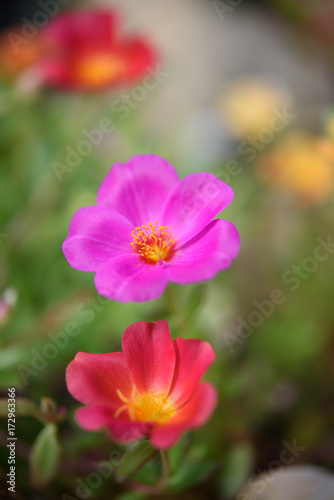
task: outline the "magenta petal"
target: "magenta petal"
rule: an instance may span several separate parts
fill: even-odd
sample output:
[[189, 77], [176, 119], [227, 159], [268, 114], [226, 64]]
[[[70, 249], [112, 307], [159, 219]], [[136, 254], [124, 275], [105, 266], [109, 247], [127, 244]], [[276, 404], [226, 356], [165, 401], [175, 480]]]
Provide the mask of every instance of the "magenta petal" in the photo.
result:
[[98, 270], [95, 276], [95, 283], [97, 290], [101, 295], [110, 299], [125, 303], [133, 301], [139, 302], [143, 302], [155, 299], [162, 295], [167, 285], [169, 266], [164, 263], [153, 265], [146, 264], [142, 262], [138, 254], [126, 255], [117, 257], [109, 261]]
[[178, 410], [173, 418], [155, 427], [152, 432], [150, 439], [153, 445], [159, 449], [167, 449], [174, 445], [184, 432], [194, 429], [203, 425], [211, 416], [217, 404], [217, 391], [211, 384], [203, 382], [199, 385], [190, 400]]
[[164, 203], [172, 189], [178, 181], [178, 176], [174, 168], [164, 159], [155, 155], [150, 154], [148, 155], [140, 155], [132, 157], [128, 163], [114, 165], [100, 187], [98, 194], [98, 204], [110, 207], [126, 217], [132, 222], [134, 226], [139, 226], [150, 222], [161, 221], [161, 216]]
[[71, 361], [66, 370], [66, 380], [68, 389], [72, 396], [79, 401], [85, 404], [107, 403], [115, 405], [117, 407], [123, 404], [116, 391], [120, 390], [125, 397], [130, 397], [132, 388], [132, 381], [122, 352], [96, 354], [79, 352], [73, 361]]
[[63, 251], [66, 258], [72, 267], [79, 270], [89, 272], [95, 272], [103, 264], [117, 255], [132, 252], [131, 241], [132, 241], [131, 232], [133, 228], [131, 224], [127, 219], [113, 211], [105, 207], [93, 206], [89, 206], [80, 209], [76, 212], [72, 219], [69, 230], [69, 234], [63, 245]]
[[240, 244], [240, 239], [237, 231], [234, 225], [227, 221], [218, 219], [213, 221], [195, 237], [178, 250], [170, 263], [169, 277], [170, 281], [182, 284], [185, 284], [209, 280], [213, 278], [218, 272], [229, 267], [232, 261], [238, 253]]
[[132, 422], [128, 416], [128, 412], [124, 411], [116, 420], [114, 416], [117, 409], [112, 406], [104, 404], [100, 404], [81, 408], [76, 412], [76, 419], [79, 425], [86, 430], [90, 431], [94, 431], [107, 428], [113, 438], [118, 441], [124, 443], [135, 442], [142, 438], [146, 430], [146, 426], [141, 422]]
[[133, 381], [139, 392], [147, 392], [151, 391], [160, 394], [167, 394], [169, 390], [173, 377], [175, 365], [175, 351], [167, 321], [148, 322], [142, 321], [131, 325], [125, 330], [122, 341], [122, 348], [127, 365]]
[[231, 203], [234, 194], [232, 188], [222, 181], [210, 173], [196, 173], [187, 176], [176, 185], [171, 193], [164, 209], [161, 223], [172, 227], [173, 234], [179, 246], [183, 244], [196, 235], [223, 210]]
[[174, 341], [175, 352], [176, 356], [175, 373], [170, 390], [169, 398], [175, 405], [179, 406], [185, 403], [193, 394], [200, 380], [208, 368], [213, 362], [216, 356], [211, 345], [203, 340], [197, 339], [188, 339], [176, 338]]

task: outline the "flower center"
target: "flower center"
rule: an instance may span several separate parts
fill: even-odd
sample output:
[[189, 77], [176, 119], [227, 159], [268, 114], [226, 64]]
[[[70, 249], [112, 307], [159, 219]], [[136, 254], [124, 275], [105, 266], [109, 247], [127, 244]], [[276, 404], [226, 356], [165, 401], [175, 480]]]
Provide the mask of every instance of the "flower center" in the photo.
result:
[[157, 220], [154, 225], [151, 221], [147, 225], [143, 225], [140, 227], [136, 227], [134, 231], [132, 231], [133, 242], [131, 244], [136, 253], [139, 253], [143, 261], [150, 264], [156, 264], [160, 261], [168, 262], [172, 258], [176, 243], [172, 236], [171, 226], [161, 226]]
[[110, 54], [93, 54], [93, 55], [85, 57], [78, 63], [76, 70], [76, 75], [80, 82], [90, 87], [94, 88], [109, 84], [118, 78], [124, 70], [124, 62], [118, 57], [111, 57]]
[[118, 418], [121, 413], [125, 410], [128, 410], [131, 421], [152, 422], [158, 422], [160, 423], [166, 421], [174, 415], [176, 410], [165, 394], [156, 393], [151, 391], [143, 394], [138, 394], [136, 388], [133, 386], [130, 398], [126, 398], [121, 392], [120, 390], [116, 390], [119, 397], [125, 404], [120, 407], [115, 413], [115, 418]]

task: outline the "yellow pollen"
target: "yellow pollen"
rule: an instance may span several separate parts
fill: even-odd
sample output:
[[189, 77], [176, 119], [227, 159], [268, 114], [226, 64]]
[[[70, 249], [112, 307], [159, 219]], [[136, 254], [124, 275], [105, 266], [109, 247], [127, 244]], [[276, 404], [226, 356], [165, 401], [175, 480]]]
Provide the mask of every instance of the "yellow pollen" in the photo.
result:
[[133, 238], [131, 245], [136, 253], [139, 253], [143, 261], [150, 264], [156, 264], [160, 261], [168, 262], [172, 258], [176, 243], [173, 238], [172, 227], [164, 226], [160, 224], [157, 220], [154, 225], [151, 221], [147, 225], [143, 225], [140, 227], [136, 227], [134, 231], [131, 234]]
[[134, 385], [132, 388], [131, 396], [127, 399], [120, 390], [116, 390], [119, 397], [124, 403], [115, 413], [113, 417], [118, 418], [123, 411], [128, 411], [131, 421], [152, 422], [156, 422], [160, 423], [169, 419], [174, 415], [176, 410], [165, 394], [157, 393], [151, 391], [143, 394], [138, 393]]

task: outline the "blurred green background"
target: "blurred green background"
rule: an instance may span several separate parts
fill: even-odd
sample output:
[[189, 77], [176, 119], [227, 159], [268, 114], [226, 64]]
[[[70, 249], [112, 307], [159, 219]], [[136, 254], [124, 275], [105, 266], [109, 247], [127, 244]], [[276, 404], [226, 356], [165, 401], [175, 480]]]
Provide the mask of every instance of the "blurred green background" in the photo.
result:
[[[244, 484], [279, 458], [286, 442], [305, 448], [294, 457], [294, 464], [314, 464], [334, 471], [334, 402], [333, 391], [334, 363], [334, 248], [333, 182], [334, 178], [332, 108], [334, 100], [334, 39], [329, 20], [334, 18], [332, 2], [276, 0], [265, 2], [160, 1], [104, 2], [121, 10], [126, 28], [146, 34], [160, 55], [160, 70], [167, 74], [159, 84], [122, 119], [110, 109], [116, 97], [133, 92], [131, 86], [95, 94], [71, 93], [47, 89], [34, 93], [22, 85], [3, 83], [0, 90], [0, 291], [0, 376], [2, 396], [7, 398], [7, 387], [16, 387], [16, 395], [40, 404], [40, 398], [47, 397], [68, 410], [57, 431], [62, 454], [58, 474], [42, 492], [34, 491], [29, 481], [28, 461], [32, 445], [44, 424], [31, 416], [17, 418], [17, 495], [12, 498], [59, 499], [66, 493], [76, 499], [75, 489], [92, 471], [92, 463], [107, 459], [113, 450], [121, 449], [102, 433], [86, 433], [75, 424], [73, 414], [78, 405], [67, 392], [64, 375], [66, 367], [78, 351], [107, 352], [120, 350], [121, 335], [128, 325], [139, 320], [168, 319], [173, 336], [200, 337], [212, 342], [218, 357], [207, 376], [219, 389], [219, 405], [211, 421], [183, 441], [175, 453], [175, 478], [170, 482], [169, 493], [158, 498], [234, 499]], [[72, 270], [61, 251], [72, 215], [78, 208], [95, 203], [97, 189], [113, 163], [127, 161], [131, 155], [150, 152], [162, 155], [175, 166], [181, 178], [195, 171], [210, 171], [229, 183], [235, 191], [235, 201], [219, 216], [234, 223], [241, 234], [241, 252], [231, 267], [209, 283], [187, 286], [171, 286], [163, 297], [147, 304], [119, 304], [100, 299], [94, 289], [93, 275]], [[76, 151], [85, 131], [92, 131], [107, 117], [115, 127], [89, 154], [81, 155], [78, 165], [60, 174], [55, 162], [65, 165], [68, 149]], [[91, 491], [89, 498], [129, 500], [142, 497], [137, 493], [130, 493], [111, 476]], [[259, 138], [274, 113], [285, 107], [294, 117], [267, 142]], [[292, 158], [285, 150], [285, 139], [297, 129], [307, 136], [306, 144], [314, 144], [314, 158], [296, 147]], [[0, 450], [0, 472], [5, 499], [8, 453], [4, 445]], [[23, 5], [9, 15], [8, 22], [19, 22], [23, 15], [32, 16], [36, 10], [25, 11]], [[260, 140], [251, 161], [244, 151], [252, 137]], [[146, 478], [153, 477], [160, 465], [153, 460], [146, 468]], [[5, 443], [8, 426], [4, 418], [0, 423], [0, 439]], [[74, 337], [64, 334], [73, 321], [78, 329]], [[287, 170], [286, 182], [281, 181], [277, 169]], [[267, 181], [274, 163], [277, 173]], [[64, 346], [57, 346], [55, 339], [63, 338]], [[97, 3], [85, 2], [86, 7], [96, 7]], [[242, 108], [251, 109], [244, 118]], [[237, 100], [242, 107], [229, 105]], [[320, 174], [322, 189], [317, 188]]]

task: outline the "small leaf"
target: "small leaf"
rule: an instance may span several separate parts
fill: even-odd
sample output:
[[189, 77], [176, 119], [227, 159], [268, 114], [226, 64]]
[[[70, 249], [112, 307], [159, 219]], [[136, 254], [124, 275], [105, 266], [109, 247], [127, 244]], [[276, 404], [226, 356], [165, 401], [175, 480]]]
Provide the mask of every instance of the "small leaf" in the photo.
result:
[[239, 489], [251, 472], [253, 465], [253, 451], [251, 446], [248, 443], [236, 445], [224, 459], [224, 465], [221, 482], [224, 494], [228, 497], [234, 497]]
[[[37, 405], [33, 402], [27, 399], [17, 397], [15, 401], [15, 412], [16, 416], [32, 416], [40, 419], [39, 411]], [[8, 399], [0, 399], [0, 417], [7, 417], [9, 412], [8, 407]]]
[[135, 445], [125, 452], [121, 460], [121, 463], [116, 467], [115, 472], [115, 476], [119, 481], [123, 481], [129, 477], [133, 475], [147, 463], [158, 451], [152, 447], [149, 441], [144, 441]]
[[57, 429], [53, 424], [49, 424], [41, 431], [34, 442], [29, 460], [30, 474], [30, 478], [32, 486], [37, 489], [42, 489], [53, 479], [58, 469], [60, 457], [60, 447], [57, 438]]
[[167, 487], [167, 491], [173, 492], [183, 490], [193, 485], [198, 483], [204, 479], [221, 465], [221, 462], [206, 461], [208, 462], [192, 463], [184, 463], [174, 475], [170, 480]]

